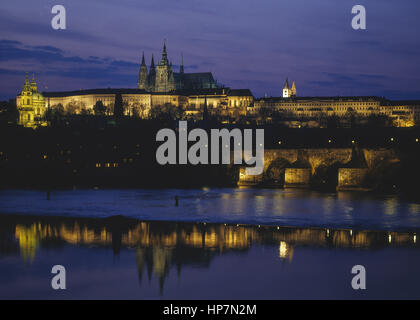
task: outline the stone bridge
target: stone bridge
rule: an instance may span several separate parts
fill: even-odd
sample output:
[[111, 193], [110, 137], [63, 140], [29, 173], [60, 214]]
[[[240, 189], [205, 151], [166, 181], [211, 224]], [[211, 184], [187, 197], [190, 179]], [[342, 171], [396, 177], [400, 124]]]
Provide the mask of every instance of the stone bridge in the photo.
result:
[[360, 149], [355, 147], [353, 148], [309, 149], [273, 149], [265, 150], [264, 155], [264, 170], [262, 174], [257, 176], [250, 176], [245, 174], [245, 168], [240, 168], [238, 185], [258, 185], [262, 184], [289, 187], [307, 187], [312, 183], [329, 185], [334, 184], [339, 189], [360, 189], [369, 171], [377, 165], [384, 162], [393, 163], [400, 161], [393, 149]]

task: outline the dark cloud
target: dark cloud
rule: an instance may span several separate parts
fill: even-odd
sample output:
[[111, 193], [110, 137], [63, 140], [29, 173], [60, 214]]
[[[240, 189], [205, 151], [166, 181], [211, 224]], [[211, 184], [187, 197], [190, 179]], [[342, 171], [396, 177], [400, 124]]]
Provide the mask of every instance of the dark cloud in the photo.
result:
[[80, 57], [74, 56], [65, 56], [61, 49], [49, 46], [26, 46], [19, 42], [15, 41], [12, 42], [8, 40], [0, 40], [0, 49], [2, 53], [0, 56], [0, 61], [5, 62], [10, 61], [14, 61], [33, 60], [37, 62], [42, 64], [55, 62], [66, 63], [81, 63], [85, 60]]
[[[16, 89], [7, 91], [7, 82], [14, 81], [6, 78], [12, 76], [15, 82], [15, 88], [21, 88], [25, 73], [28, 71], [36, 73], [36, 77], [50, 90], [62, 89], [79, 89], [81, 80], [84, 83], [91, 83], [90, 86], [94, 88], [98, 85], [102, 85], [111, 86], [116, 85], [128, 87], [132, 87], [136, 82], [138, 64], [135, 62], [90, 56], [86, 58], [72, 55], [66, 55], [66, 52], [59, 48], [51, 46], [35, 46], [25, 45], [18, 41], [13, 41], [5, 39], [0, 40], [0, 52], [1, 50], [0, 62], [3, 67], [0, 68], [0, 75], [4, 76], [1, 81], [4, 92], [2, 92], [0, 96], [4, 98], [16, 95]], [[59, 87], [59, 83], [52, 79], [63, 78], [62, 83], [68, 83], [65, 79], [74, 79], [72, 87], [65, 88]], [[27, 65], [34, 66], [29, 70], [24, 70]]]
[[57, 53], [64, 53], [63, 50], [60, 49], [55, 47], [49, 46], [34, 46], [33, 49], [38, 50], [50, 52]]

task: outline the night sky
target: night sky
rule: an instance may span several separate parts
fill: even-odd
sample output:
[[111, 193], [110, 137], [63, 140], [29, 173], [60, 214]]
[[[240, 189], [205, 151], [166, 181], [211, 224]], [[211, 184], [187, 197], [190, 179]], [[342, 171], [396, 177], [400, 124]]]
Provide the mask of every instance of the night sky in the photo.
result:
[[[114, 87], [136, 87], [141, 51], [145, 52], [147, 64], [150, 64], [151, 54], [155, 53], [155, 61], [159, 61], [164, 39], [167, 39], [168, 55], [177, 70], [183, 52], [186, 73], [211, 71], [220, 83], [233, 88], [250, 88], [256, 97], [266, 95], [279, 96], [286, 77], [296, 81], [298, 96], [376, 95], [396, 99], [420, 99], [420, 0], [261, 0], [87, 0], [2, 0], [0, 6], [0, 100], [12, 98], [22, 89], [25, 72], [35, 72], [41, 91], [51, 91]], [[67, 8], [67, 30], [56, 31], [51, 28], [51, 7], [57, 3]], [[356, 31], [351, 28], [352, 7], [358, 4], [365, 5], [367, 13], [367, 30]]]

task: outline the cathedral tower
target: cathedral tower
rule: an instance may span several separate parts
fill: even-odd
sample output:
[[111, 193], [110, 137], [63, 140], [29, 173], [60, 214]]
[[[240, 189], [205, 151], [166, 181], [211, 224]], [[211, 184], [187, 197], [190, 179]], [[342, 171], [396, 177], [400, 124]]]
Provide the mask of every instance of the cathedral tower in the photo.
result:
[[35, 93], [39, 91], [37, 89], [37, 85], [36, 83], [34, 73], [32, 76], [31, 86], [30, 84], [31, 91]]
[[175, 83], [172, 68], [168, 60], [166, 46], [166, 41], [164, 44], [161, 60], [159, 64], [156, 68], [156, 75], [155, 86], [154, 91], [159, 92], [167, 92], [175, 90]]
[[142, 62], [140, 67], [138, 83], [138, 89], [142, 89], [147, 90], [148, 88], [148, 74], [147, 67], [145, 63], [144, 52], [143, 53], [142, 58]]
[[291, 95], [292, 97], [296, 97], [297, 96], [297, 92], [295, 82], [293, 79], [291, 90]]
[[181, 59], [180, 70], [180, 74], [184, 74], [184, 67], [183, 58], [183, 54], [181, 54]]
[[152, 53], [152, 56], [150, 68], [148, 78], [148, 90], [154, 92], [152, 91], [156, 91], [155, 90], [156, 70], [154, 61], [154, 57]]
[[287, 77], [286, 80], [285, 84], [283, 88], [283, 98], [289, 98], [291, 95], [291, 91], [288, 81]]

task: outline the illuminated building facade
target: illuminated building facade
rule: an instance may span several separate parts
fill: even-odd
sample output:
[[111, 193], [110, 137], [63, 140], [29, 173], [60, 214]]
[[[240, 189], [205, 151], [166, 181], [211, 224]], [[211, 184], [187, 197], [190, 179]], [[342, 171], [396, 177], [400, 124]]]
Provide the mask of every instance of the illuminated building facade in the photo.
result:
[[[393, 126], [404, 127], [409, 127], [415, 125], [420, 119], [420, 101], [393, 101], [380, 97], [369, 96], [355, 97], [302, 97], [292, 96], [284, 97], [285, 89], [283, 89], [283, 97], [267, 97], [255, 100], [252, 112], [256, 113], [263, 108], [275, 111], [287, 118], [305, 119], [306, 118], [317, 119], [334, 116], [341, 118], [355, 116], [367, 118], [373, 115], [383, 115], [389, 117], [393, 122]], [[287, 95], [294, 91], [290, 90]]]
[[19, 112], [19, 124], [28, 127], [36, 127], [46, 125], [46, 122], [43, 120], [45, 115], [46, 109], [46, 105], [45, 100], [42, 94], [38, 92], [37, 86], [34, 75], [31, 82], [29, 82], [28, 75], [26, 75], [25, 82], [21, 93], [17, 96], [16, 101], [17, 108]]
[[205, 104], [207, 103], [208, 112], [229, 115], [237, 114], [246, 115], [247, 109], [253, 105], [254, 98], [250, 90], [244, 89], [215, 88], [213, 89], [202, 89], [178, 90], [171, 93], [152, 93], [139, 89], [104, 89], [84, 90], [69, 92], [50, 92], [44, 93], [47, 108], [55, 109], [61, 106], [65, 113], [74, 114], [95, 114], [94, 108], [97, 102], [101, 101], [105, 107], [106, 111], [105, 114], [112, 115], [116, 96], [118, 93], [122, 95], [124, 107], [124, 114], [130, 116], [137, 116], [141, 118], [148, 118], [153, 107], [168, 105], [178, 107], [184, 110], [187, 116], [201, 116]]
[[253, 107], [254, 99], [253, 95], [249, 89], [240, 89], [218, 88], [216, 89], [201, 89], [180, 91], [180, 93], [188, 97], [188, 103], [186, 109], [186, 114], [192, 116], [197, 115], [197, 116], [201, 115], [206, 106], [208, 111], [211, 114], [215, 114], [234, 117], [239, 115], [246, 116], [248, 108]]

